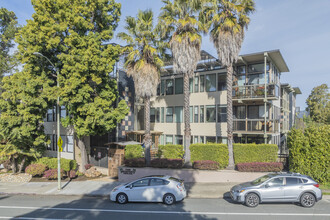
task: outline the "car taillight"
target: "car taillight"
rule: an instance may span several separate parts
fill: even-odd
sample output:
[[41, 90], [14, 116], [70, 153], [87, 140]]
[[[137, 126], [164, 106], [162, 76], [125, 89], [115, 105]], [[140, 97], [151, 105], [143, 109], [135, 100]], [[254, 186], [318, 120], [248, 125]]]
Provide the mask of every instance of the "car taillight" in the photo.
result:
[[317, 187], [318, 188], [319, 188], [319, 184], [314, 184], [313, 186]]
[[177, 187], [181, 192], [182, 190], [182, 186], [181, 188], [180, 184], [178, 184]]

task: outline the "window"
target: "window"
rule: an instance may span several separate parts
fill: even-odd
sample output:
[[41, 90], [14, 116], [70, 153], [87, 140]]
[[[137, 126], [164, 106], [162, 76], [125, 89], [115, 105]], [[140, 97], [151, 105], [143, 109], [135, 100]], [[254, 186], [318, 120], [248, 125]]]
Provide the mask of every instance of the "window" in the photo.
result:
[[200, 122], [203, 123], [204, 123], [204, 106], [200, 106]]
[[182, 123], [183, 121], [183, 107], [181, 106], [176, 106], [175, 109], [175, 122], [178, 123]]
[[237, 73], [240, 74], [245, 74], [246, 72], [245, 66], [238, 66], [237, 69]]
[[160, 95], [164, 95], [165, 93], [165, 80], [161, 80], [160, 89]]
[[67, 112], [65, 106], [61, 106], [60, 115], [61, 118], [65, 118], [67, 116]]
[[161, 119], [161, 123], [164, 123], [164, 107], [161, 107], [160, 117]]
[[164, 144], [173, 144], [173, 136], [171, 135], [166, 135], [166, 143]]
[[155, 121], [155, 108], [150, 108], [150, 123], [154, 123]]
[[175, 135], [175, 144], [178, 145], [183, 145], [183, 136], [181, 135]]
[[283, 178], [282, 177], [280, 178], [275, 178], [269, 181], [267, 184], [272, 187], [282, 186], [283, 184]]
[[190, 119], [190, 123], [193, 123], [193, 106], [190, 106], [189, 109]]
[[234, 113], [233, 117], [234, 115], [234, 119], [245, 119], [246, 117], [246, 107], [244, 106], [233, 106]]
[[297, 180], [299, 179], [292, 177], [286, 177], [286, 185], [297, 185], [297, 184], [301, 182]]
[[176, 78], [175, 81], [175, 94], [183, 94], [183, 78]]
[[194, 92], [197, 93], [199, 89], [199, 77], [197, 76], [195, 76], [194, 81]]
[[258, 119], [259, 117], [259, 106], [248, 106], [248, 119]]
[[67, 138], [67, 152], [72, 153], [73, 151], [74, 144], [73, 137], [74, 136], [66, 136]]
[[158, 123], [160, 122], [160, 108], [155, 108], [155, 122]]
[[206, 139], [206, 143], [216, 143], [216, 137], [214, 136], [207, 136]]
[[227, 120], [227, 107], [222, 105], [218, 105], [218, 118], [217, 122], [219, 123], [222, 122], [226, 122]]
[[164, 145], [164, 135], [160, 135], [159, 143], [160, 145]]
[[164, 180], [160, 179], [152, 178], [154, 179], [150, 179], [150, 186], [153, 186], [166, 185]]
[[216, 110], [215, 106], [206, 106], [206, 122], [216, 122]]
[[166, 82], [166, 95], [173, 95], [173, 79], [167, 79]]
[[52, 122], [56, 121], [56, 107], [52, 108], [54, 109], [49, 109], [47, 110], [46, 121], [48, 122]]
[[205, 139], [204, 136], [200, 136], [200, 143], [204, 143], [205, 142], [204, 139]]
[[201, 77], [200, 75], [200, 92], [204, 92], [205, 82], [204, 78], [205, 79], [204, 75], [203, 74]]
[[[264, 72], [264, 63], [258, 63], [260, 64], [256, 64], [248, 65], [248, 72], [251, 73], [260, 72]], [[267, 67], [266, 68], [268, 72], [269, 70], [269, 63], [267, 63]]]
[[143, 187], [148, 186], [149, 182], [149, 179], [144, 179], [137, 181], [132, 184], [133, 187]]
[[194, 143], [198, 143], [198, 136], [194, 136]]
[[198, 123], [198, 116], [199, 118], [198, 110], [198, 106], [195, 106], [194, 109], [194, 122], [197, 123]]
[[173, 123], [173, 108], [172, 107], [168, 107], [167, 109], [166, 107], [166, 123]]
[[209, 74], [207, 75], [206, 76], [206, 91], [208, 92], [212, 92], [216, 91], [216, 74]]
[[224, 74], [218, 74], [218, 91], [222, 91], [226, 90], [226, 75]]
[[240, 86], [244, 86], [246, 82], [246, 76], [244, 75], [239, 75], [237, 78], [237, 85]]
[[193, 78], [190, 78], [189, 81], [189, 89], [190, 93], [193, 93], [194, 87], [194, 85]]

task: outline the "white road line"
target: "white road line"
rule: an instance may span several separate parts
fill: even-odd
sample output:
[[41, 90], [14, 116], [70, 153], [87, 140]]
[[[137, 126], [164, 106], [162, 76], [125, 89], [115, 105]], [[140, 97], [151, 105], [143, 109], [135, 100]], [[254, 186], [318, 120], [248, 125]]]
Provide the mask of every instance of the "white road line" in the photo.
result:
[[197, 212], [191, 211], [193, 212], [187, 211], [188, 212], [178, 211], [149, 211], [127, 210], [120, 210], [98, 209], [90, 209], [68, 208], [59, 208], [37, 207], [31, 207], [11, 206], [0, 206], [0, 210], [1, 208], [12, 209], [21, 209], [42, 210], [49, 210], [70, 211], [75, 211], [96, 212], [103, 212], [124, 213], [131, 213], [152, 214], [170, 214], [191, 215], [230, 215], [245, 216], [243, 215], [253, 216], [257, 215], [258, 216], [329, 216], [330, 218], [330, 212], [329, 214], [301, 213], [241, 213], [219, 212]]
[[45, 218], [41, 218], [25, 217], [8, 217], [0, 216], [0, 219], [9, 219], [13, 220], [11, 219], [26, 220], [71, 220], [69, 219], [55, 219]]

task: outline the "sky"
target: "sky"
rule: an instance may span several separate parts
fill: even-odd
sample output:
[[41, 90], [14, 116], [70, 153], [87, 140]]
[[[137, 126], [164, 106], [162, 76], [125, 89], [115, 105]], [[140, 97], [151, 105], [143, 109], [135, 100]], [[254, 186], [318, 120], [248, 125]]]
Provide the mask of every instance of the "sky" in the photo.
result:
[[[291, 72], [282, 73], [281, 79], [281, 83], [287, 83], [294, 87], [299, 87], [303, 94], [297, 96], [296, 106], [304, 110], [306, 106], [306, 100], [314, 87], [318, 86], [324, 83], [330, 85], [330, 68], [327, 64], [330, 60], [330, 0], [255, 0], [256, 6], [256, 11], [250, 16], [251, 20], [250, 24], [246, 32], [245, 37], [240, 54], [246, 54], [279, 49]], [[116, 33], [124, 31], [124, 20], [126, 16], [136, 16], [138, 10], [152, 9], [155, 15], [158, 15], [163, 4], [161, 0], [116, 0], [122, 4], [122, 15]], [[0, 7], [4, 7], [16, 13], [19, 25], [25, 25], [27, 19], [31, 19], [34, 11], [30, 0], [0, 0]], [[207, 35], [203, 37], [202, 49], [216, 56], [216, 52]], [[114, 42], [121, 43], [118, 39], [114, 39]]]

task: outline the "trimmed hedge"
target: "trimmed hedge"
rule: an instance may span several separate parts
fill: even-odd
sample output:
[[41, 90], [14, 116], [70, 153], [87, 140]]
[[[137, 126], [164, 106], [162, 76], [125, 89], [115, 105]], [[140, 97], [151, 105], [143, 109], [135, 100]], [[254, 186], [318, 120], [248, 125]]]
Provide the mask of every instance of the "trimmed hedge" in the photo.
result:
[[144, 150], [142, 146], [140, 145], [127, 145], [125, 148], [125, 159], [139, 158], [143, 157]]
[[224, 168], [228, 166], [228, 149], [227, 145], [223, 144], [211, 144], [213, 143], [206, 144], [202, 144], [198, 143], [200, 144], [194, 144], [190, 145], [191, 157], [191, 162], [197, 161], [208, 160], [214, 161], [219, 163], [220, 168]]
[[47, 169], [47, 166], [43, 164], [32, 164], [28, 166], [25, 169], [25, 173], [31, 174], [33, 176], [42, 176]]
[[131, 159], [125, 159], [124, 162], [125, 166], [130, 167], [145, 167], [145, 158], [133, 158]]
[[[43, 158], [38, 159], [36, 163], [38, 164], [42, 164], [46, 165], [49, 169], [57, 169], [58, 167], [58, 162], [57, 158], [41, 157]], [[61, 169], [62, 169], [67, 172], [68, 172], [71, 170], [76, 170], [77, 168], [77, 161], [68, 159], [62, 158], [60, 160]]]
[[321, 183], [330, 183], [330, 125], [319, 125], [318, 127], [312, 126], [305, 128], [305, 130], [293, 129], [289, 132], [288, 137], [289, 159], [289, 169], [293, 172], [298, 172], [310, 176], [315, 180]]
[[279, 162], [272, 162], [268, 163], [264, 162], [254, 162], [252, 163], [241, 163], [237, 164], [237, 167], [238, 171], [243, 172], [279, 172], [283, 170], [283, 164]]
[[216, 170], [220, 169], [220, 167], [219, 163], [214, 161], [208, 160], [203, 160], [201, 161], [194, 161], [193, 166], [194, 169], [207, 170]]
[[182, 159], [184, 155], [184, 150], [182, 145], [176, 145], [169, 144], [165, 145], [159, 145], [158, 148], [158, 152], [157, 156], [160, 158], [173, 159]]
[[278, 146], [274, 144], [234, 144], [233, 147], [234, 156], [234, 160], [236, 165], [240, 163], [265, 162], [276, 162], [277, 158], [278, 148]]
[[159, 158], [151, 160], [150, 165], [151, 167], [158, 168], [168, 168], [179, 169], [183, 167], [183, 159], [170, 159], [162, 158]]

